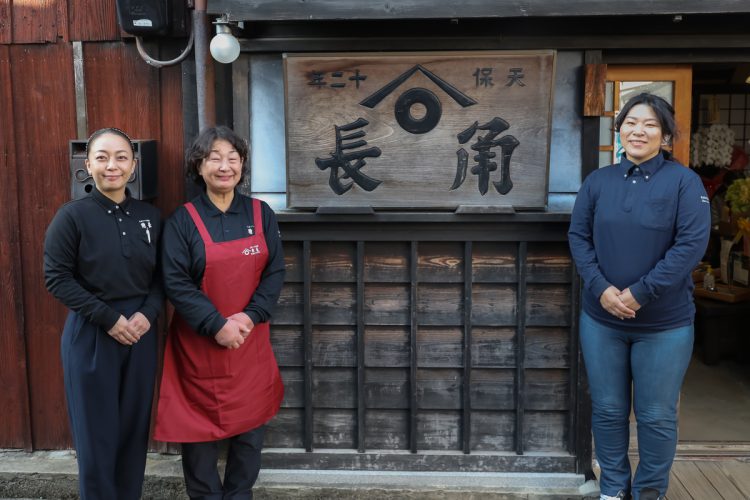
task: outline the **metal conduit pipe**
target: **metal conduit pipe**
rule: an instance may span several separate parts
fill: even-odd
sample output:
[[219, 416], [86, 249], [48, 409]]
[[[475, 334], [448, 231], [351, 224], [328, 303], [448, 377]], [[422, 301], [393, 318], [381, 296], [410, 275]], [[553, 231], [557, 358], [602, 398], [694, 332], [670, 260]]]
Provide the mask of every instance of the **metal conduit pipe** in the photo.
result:
[[203, 130], [206, 126], [214, 125], [215, 121], [215, 110], [211, 107], [215, 102], [213, 85], [209, 83], [209, 70], [208, 66], [211, 62], [208, 57], [209, 52], [208, 48], [207, 25], [207, 0], [196, 0], [194, 9], [192, 15], [194, 38], [194, 51], [196, 78], [197, 98], [198, 129]]

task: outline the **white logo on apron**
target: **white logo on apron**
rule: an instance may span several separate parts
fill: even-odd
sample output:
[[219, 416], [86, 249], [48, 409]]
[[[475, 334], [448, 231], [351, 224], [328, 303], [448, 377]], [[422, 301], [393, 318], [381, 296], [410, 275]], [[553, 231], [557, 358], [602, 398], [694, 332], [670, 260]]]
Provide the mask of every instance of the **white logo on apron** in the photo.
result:
[[260, 253], [259, 246], [257, 245], [253, 245], [242, 250], [242, 254], [247, 256], [248, 255], [255, 255]]

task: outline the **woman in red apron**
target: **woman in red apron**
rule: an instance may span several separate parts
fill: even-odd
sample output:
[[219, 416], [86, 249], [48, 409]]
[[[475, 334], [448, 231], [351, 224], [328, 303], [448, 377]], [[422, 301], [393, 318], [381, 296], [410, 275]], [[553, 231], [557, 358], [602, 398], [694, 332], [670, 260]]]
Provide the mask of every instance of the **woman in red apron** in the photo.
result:
[[[163, 239], [162, 267], [166, 294], [175, 308], [167, 341], [154, 436], [156, 440], [182, 443], [183, 468], [188, 496], [195, 499], [250, 499], [259, 470], [264, 426], [278, 411], [283, 397], [283, 386], [270, 342], [268, 320], [283, 286], [284, 262], [279, 232], [273, 211], [264, 202], [246, 197], [235, 190], [246, 172], [247, 144], [227, 127], [210, 127], [196, 138], [187, 155], [188, 173], [205, 192], [176, 211], [165, 227]], [[222, 482], [217, 469], [219, 440], [229, 439], [226, 471]]]

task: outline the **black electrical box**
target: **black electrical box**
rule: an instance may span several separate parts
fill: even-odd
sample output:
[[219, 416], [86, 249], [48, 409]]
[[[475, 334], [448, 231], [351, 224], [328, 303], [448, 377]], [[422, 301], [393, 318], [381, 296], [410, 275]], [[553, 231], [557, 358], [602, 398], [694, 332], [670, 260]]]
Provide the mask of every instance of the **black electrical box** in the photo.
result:
[[170, 24], [169, 0], [116, 0], [118, 16], [121, 28], [127, 33], [138, 36], [144, 36], [165, 35], [169, 32]]
[[[127, 188], [132, 198], [146, 200], [155, 198], [157, 193], [157, 142], [153, 140], [133, 140], [134, 157], [137, 161], [136, 167], [127, 184]], [[70, 149], [71, 199], [79, 199], [88, 195], [94, 187], [94, 181], [88, 174], [85, 164], [86, 156], [86, 140], [71, 140], [69, 144]]]

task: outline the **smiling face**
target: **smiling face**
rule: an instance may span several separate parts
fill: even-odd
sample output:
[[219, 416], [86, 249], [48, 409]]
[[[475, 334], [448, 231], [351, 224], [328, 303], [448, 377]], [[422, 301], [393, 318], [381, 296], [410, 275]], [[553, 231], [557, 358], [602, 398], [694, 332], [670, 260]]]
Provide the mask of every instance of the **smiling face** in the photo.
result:
[[656, 156], [659, 152], [664, 138], [660, 121], [651, 107], [645, 104], [637, 104], [630, 109], [620, 127], [620, 139], [628, 159], [634, 163], [640, 164]]
[[125, 138], [113, 133], [105, 133], [95, 138], [89, 145], [86, 162], [87, 172], [91, 175], [98, 190], [107, 197], [118, 203], [124, 199], [126, 186], [135, 168], [136, 163], [131, 145]]
[[202, 162], [198, 168], [198, 172], [205, 182], [208, 194], [226, 194], [232, 192], [240, 181], [242, 173], [243, 159], [230, 142], [222, 139], [218, 139], [212, 143], [211, 149], [207, 157], [202, 160]]

